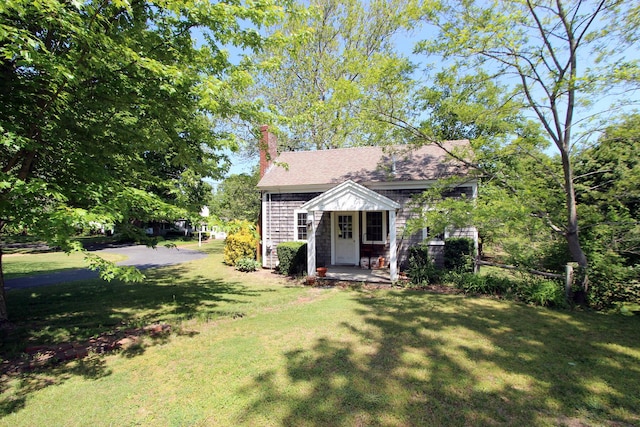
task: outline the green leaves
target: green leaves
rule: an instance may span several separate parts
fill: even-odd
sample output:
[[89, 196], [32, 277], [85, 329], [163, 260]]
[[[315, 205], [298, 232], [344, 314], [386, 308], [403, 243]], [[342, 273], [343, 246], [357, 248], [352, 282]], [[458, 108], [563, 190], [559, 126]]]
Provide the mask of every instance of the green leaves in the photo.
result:
[[71, 250], [68, 237], [93, 216], [134, 233], [134, 225], [152, 219], [179, 219], [199, 211], [211, 187], [198, 184], [206, 176], [217, 178], [228, 168], [223, 150], [236, 144], [227, 132], [230, 120], [251, 115], [256, 108], [248, 103], [235, 103], [236, 94], [252, 83], [244, 68], [232, 66], [225, 49], [235, 46], [258, 50], [264, 42], [253, 27], [272, 21], [283, 12], [272, 0], [224, 3], [196, 0], [124, 1], [43, 1], [12, 0], [0, 4], [0, 171], [0, 223], [19, 229], [25, 227], [52, 243]]
[[109, 282], [114, 279], [118, 279], [127, 282], [142, 282], [145, 278], [144, 274], [134, 267], [130, 266], [116, 266], [113, 262], [105, 260], [94, 253], [88, 252], [84, 252], [86, 262], [91, 270], [99, 272], [100, 278]]
[[351, 1], [319, 0], [311, 2], [306, 9], [297, 8], [294, 13], [288, 15], [282, 24], [268, 29], [278, 41], [267, 45], [265, 54], [256, 56], [260, 63], [258, 84], [251, 94], [256, 98], [265, 100], [274, 116], [270, 122], [280, 128], [279, 143], [288, 149], [320, 149], [362, 145], [371, 145], [393, 140], [393, 131], [386, 122], [380, 121], [377, 113], [381, 111], [398, 113], [406, 107], [410, 68], [408, 61], [392, 49], [392, 39], [415, 23], [416, 8], [414, 2], [398, 1], [375, 1], [369, 2]]

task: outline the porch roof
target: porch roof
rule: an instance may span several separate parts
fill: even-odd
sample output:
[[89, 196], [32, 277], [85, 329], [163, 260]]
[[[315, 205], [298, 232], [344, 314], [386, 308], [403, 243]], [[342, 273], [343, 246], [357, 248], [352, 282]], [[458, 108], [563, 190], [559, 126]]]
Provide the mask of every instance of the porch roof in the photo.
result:
[[400, 209], [400, 204], [351, 180], [348, 180], [314, 198], [302, 205], [301, 209], [309, 211], [385, 211]]

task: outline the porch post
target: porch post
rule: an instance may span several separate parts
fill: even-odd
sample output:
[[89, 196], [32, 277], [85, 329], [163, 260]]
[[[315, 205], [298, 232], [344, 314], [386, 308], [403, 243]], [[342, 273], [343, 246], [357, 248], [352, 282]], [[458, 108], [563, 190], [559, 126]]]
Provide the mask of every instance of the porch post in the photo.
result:
[[316, 227], [314, 217], [314, 211], [310, 211], [307, 215], [307, 266], [307, 277], [316, 277], [316, 241], [315, 237], [316, 231]]
[[389, 211], [389, 223], [390, 255], [390, 278], [393, 283], [398, 280], [397, 262], [396, 231], [396, 213], [393, 209]]

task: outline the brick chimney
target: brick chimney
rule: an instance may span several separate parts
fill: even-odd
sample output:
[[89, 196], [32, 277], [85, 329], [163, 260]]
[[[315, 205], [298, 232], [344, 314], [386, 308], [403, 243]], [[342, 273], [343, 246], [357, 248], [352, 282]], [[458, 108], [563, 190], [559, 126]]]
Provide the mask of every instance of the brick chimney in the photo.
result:
[[261, 137], [259, 144], [260, 160], [260, 178], [262, 178], [277, 156], [277, 141], [275, 135], [269, 132], [269, 125], [263, 125], [260, 127]]

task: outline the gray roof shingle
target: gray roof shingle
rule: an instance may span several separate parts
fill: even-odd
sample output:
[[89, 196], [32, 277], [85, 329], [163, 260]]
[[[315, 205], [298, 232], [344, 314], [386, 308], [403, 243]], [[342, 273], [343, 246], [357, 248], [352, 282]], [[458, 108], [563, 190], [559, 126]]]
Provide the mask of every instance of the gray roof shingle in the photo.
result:
[[[432, 180], [453, 176], [465, 176], [468, 172], [468, 167], [458, 161], [454, 161], [442, 148], [435, 144], [415, 148], [411, 146], [360, 147], [313, 151], [285, 152], [280, 154], [258, 183], [258, 188], [271, 188], [315, 186], [337, 184], [350, 180], [361, 184], [385, 182], [400, 182]], [[449, 151], [460, 150], [472, 150], [468, 140], [444, 141], [442, 145]], [[392, 172], [395, 159], [395, 173]]]

